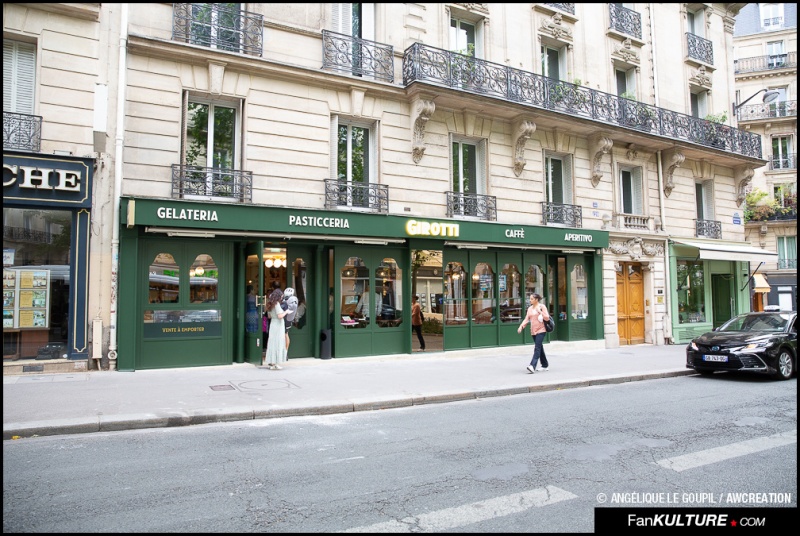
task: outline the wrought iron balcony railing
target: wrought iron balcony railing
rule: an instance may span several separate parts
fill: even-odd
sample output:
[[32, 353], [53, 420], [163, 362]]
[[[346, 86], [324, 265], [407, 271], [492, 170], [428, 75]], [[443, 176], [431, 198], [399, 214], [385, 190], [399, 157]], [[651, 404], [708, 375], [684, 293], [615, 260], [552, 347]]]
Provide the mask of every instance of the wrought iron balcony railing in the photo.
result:
[[4, 240], [13, 241], [18, 241], [42, 244], [50, 244], [53, 240], [53, 236], [50, 232], [28, 229], [20, 227], [8, 227], [4, 226], [3, 231], [3, 236]]
[[3, 149], [37, 152], [40, 152], [41, 146], [41, 135], [42, 117], [33, 115], [3, 111]]
[[489, 221], [496, 221], [496, 197], [492, 196], [477, 194], [463, 193], [446, 191], [447, 217], [460, 216], [471, 217]]
[[722, 235], [721, 221], [697, 219], [696, 222], [696, 237], [703, 237], [717, 239], [721, 239]]
[[343, 208], [358, 209], [370, 212], [388, 214], [389, 190], [387, 185], [341, 181], [336, 179], [325, 179], [325, 209]]
[[617, 228], [623, 229], [650, 230], [650, 222], [651, 218], [647, 216], [622, 213], [618, 213]]
[[736, 74], [787, 68], [797, 68], [796, 50], [788, 53], [762, 56], [745, 58], [734, 60], [734, 66]]
[[797, 259], [778, 259], [778, 269], [797, 269]]
[[417, 43], [405, 50], [403, 64], [403, 83], [407, 86], [414, 82], [425, 82], [521, 104], [540, 109], [547, 109], [589, 119], [600, 123], [617, 125], [674, 140], [681, 140], [717, 148], [750, 157], [762, 158], [761, 136], [753, 133], [668, 110], [600, 91], [449, 51]]
[[228, 169], [219, 169], [189, 165], [172, 164], [172, 197], [177, 198], [197, 197], [212, 198], [225, 198], [241, 202], [252, 202], [252, 172]]
[[356, 76], [365, 76], [386, 81], [390, 83], [394, 82], [393, 47], [375, 42], [325, 30], [323, 30], [323, 69], [347, 73]]
[[582, 228], [582, 206], [546, 202], [542, 202], [542, 219], [544, 225], [553, 224], [560, 224], [569, 227]]
[[713, 65], [713, 45], [711, 41], [691, 33], [686, 32], [687, 42], [687, 51], [689, 57], [709, 65]]
[[641, 14], [633, 10], [624, 7], [619, 4], [609, 3], [610, 28], [621, 33], [640, 39], [642, 38]]
[[575, 13], [575, 3], [544, 3], [548, 6], [553, 7], [567, 13], [574, 15]]
[[261, 56], [263, 47], [263, 15], [243, 11], [233, 6], [239, 6], [240, 4], [190, 3], [174, 3], [173, 8], [173, 16], [172, 39], [197, 45], [256, 56]]
[[781, 155], [773, 155], [769, 157], [769, 170], [782, 170], [797, 169], [796, 152], [791, 154]]
[[765, 119], [785, 117], [797, 117], [797, 101], [781, 101], [767, 104], [762, 104], [746, 105], [737, 109], [737, 120], [740, 122]]

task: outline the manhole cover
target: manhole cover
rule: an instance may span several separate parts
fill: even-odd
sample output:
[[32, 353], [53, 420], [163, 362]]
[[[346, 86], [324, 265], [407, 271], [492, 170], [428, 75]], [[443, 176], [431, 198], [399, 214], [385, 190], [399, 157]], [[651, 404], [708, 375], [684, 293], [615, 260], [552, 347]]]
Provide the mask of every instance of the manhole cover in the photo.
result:
[[228, 385], [213, 385], [209, 387], [214, 391], [226, 391], [235, 390], [234, 386]]

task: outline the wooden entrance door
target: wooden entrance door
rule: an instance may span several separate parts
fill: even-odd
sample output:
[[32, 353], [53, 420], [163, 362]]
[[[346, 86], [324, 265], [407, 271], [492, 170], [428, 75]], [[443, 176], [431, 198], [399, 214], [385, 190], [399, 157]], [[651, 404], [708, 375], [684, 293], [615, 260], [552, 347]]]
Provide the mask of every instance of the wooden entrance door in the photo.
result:
[[621, 269], [616, 272], [617, 291], [618, 331], [621, 345], [644, 344], [644, 296], [642, 267], [640, 263], [628, 263], [620, 262]]

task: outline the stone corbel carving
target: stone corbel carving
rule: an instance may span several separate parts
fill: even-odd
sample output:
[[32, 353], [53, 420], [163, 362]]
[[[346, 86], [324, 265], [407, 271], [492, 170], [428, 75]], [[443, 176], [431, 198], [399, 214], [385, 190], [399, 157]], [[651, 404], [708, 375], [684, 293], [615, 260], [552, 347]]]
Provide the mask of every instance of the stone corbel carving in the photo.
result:
[[592, 184], [596, 188], [603, 176], [600, 166], [602, 156], [609, 153], [613, 145], [613, 141], [608, 134], [600, 132], [593, 134], [589, 137], [589, 151], [590, 155], [593, 155], [592, 174]]
[[560, 13], [556, 13], [549, 19], [543, 19], [541, 23], [541, 30], [556, 39], [564, 41], [572, 41], [572, 31], [563, 25], [562, 15]]
[[632, 65], [640, 65], [640, 60], [639, 55], [633, 50], [630, 38], [626, 38], [621, 44], [616, 45], [611, 55], [616, 58], [620, 59], [625, 62]]
[[698, 70], [694, 72], [692, 76], [688, 80], [696, 85], [710, 90], [712, 86], [712, 81], [711, 76], [707, 74], [705, 66], [701, 65]]
[[734, 169], [735, 173], [735, 181], [737, 185], [737, 206], [741, 206], [746, 197], [746, 188], [753, 178], [754, 172], [754, 168], [750, 166], [739, 166]]
[[536, 129], [536, 124], [528, 120], [521, 119], [514, 123], [514, 141], [515, 148], [513, 169], [516, 176], [520, 177], [526, 164], [524, 153], [526, 141], [532, 136]]
[[674, 187], [673, 178], [674, 170], [679, 167], [685, 161], [685, 157], [680, 149], [674, 148], [664, 152], [662, 162], [662, 171], [664, 178], [664, 196], [669, 197]]
[[634, 160], [638, 158], [638, 147], [633, 143], [629, 143], [628, 145], [628, 149], [626, 153], [626, 156], [628, 160]]
[[221, 95], [222, 91], [223, 81], [226, 63], [216, 62], [209, 62], [208, 65], [209, 93], [216, 95]]
[[415, 102], [415, 109], [413, 125], [412, 157], [415, 163], [419, 163], [425, 151], [426, 147], [424, 143], [424, 139], [425, 125], [435, 111], [435, 105], [433, 101], [420, 99]]

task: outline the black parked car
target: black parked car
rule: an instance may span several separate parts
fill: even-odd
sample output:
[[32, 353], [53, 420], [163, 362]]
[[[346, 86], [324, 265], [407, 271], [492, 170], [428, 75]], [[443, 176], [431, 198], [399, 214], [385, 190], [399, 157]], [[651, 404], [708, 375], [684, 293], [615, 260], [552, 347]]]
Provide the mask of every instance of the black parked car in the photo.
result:
[[686, 349], [687, 356], [686, 367], [694, 369], [703, 375], [710, 375], [717, 371], [737, 371], [758, 373], [771, 375], [778, 379], [785, 380], [790, 378], [796, 370], [797, 356], [797, 312], [754, 312], [737, 315], [718, 328], [692, 340]]

